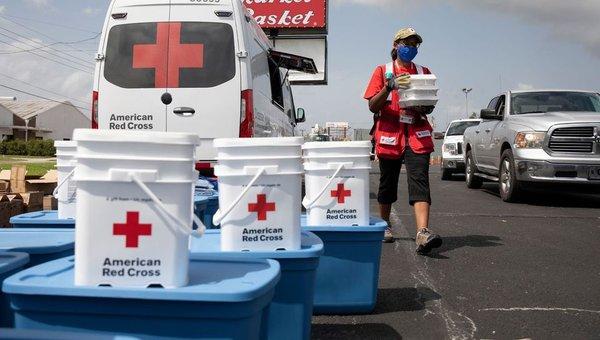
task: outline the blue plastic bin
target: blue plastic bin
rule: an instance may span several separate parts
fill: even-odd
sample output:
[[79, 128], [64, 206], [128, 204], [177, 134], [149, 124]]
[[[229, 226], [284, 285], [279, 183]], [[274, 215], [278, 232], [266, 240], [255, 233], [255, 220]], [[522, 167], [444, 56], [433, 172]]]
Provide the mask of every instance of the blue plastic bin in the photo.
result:
[[308, 232], [302, 232], [301, 245], [301, 250], [295, 251], [249, 252], [220, 252], [220, 230], [208, 230], [201, 239], [192, 239], [190, 248], [192, 258], [198, 255], [204, 257], [208, 256], [216, 258], [228, 257], [241, 258], [276, 259], [281, 264], [281, 278], [276, 288], [268, 319], [268, 324], [264, 332], [271, 339], [276, 340], [309, 339], [310, 337], [315, 278], [320, 256], [323, 252], [323, 243], [315, 234]]
[[0, 229], [0, 253], [5, 252], [23, 252], [29, 254], [29, 262], [28, 267], [60, 258], [72, 255], [74, 254], [74, 229], [48, 229], [26, 228], [24, 229]]
[[321, 258], [317, 272], [314, 302], [314, 314], [346, 314], [369, 313], [374, 309], [376, 303], [382, 242], [387, 223], [381, 219], [371, 218], [369, 226], [336, 227], [322, 226], [306, 226], [306, 218], [304, 215], [301, 222], [303, 229], [314, 233], [324, 242], [324, 253]]
[[15, 228], [75, 228], [75, 219], [58, 219], [58, 210], [50, 210], [48, 211], [42, 211], [32, 212], [14, 216], [10, 220], [11, 225]]
[[214, 225], [212, 221], [213, 216], [219, 208], [218, 196], [218, 192], [211, 190], [206, 191], [197, 191], [194, 196], [194, 208], [197, 215], [202, 221], [205, 225], [207, 229], [218, 229], [219, 227]]
[[[0, 287], [4, 279], [23, 269], [29, 260], [29, 255], [25, 253], [5, 252], [0, 254]], [[0, 327], [13, 327], [13, 313], [10, 307], [8, 300], [0, 290]]]
[[135, 340], [140, 338], [130, 337], [125, 337], [117, 335], [110, 335], [104, 334], [102, 335], [90, 333], [74, 332], [66, 332], [43, 330], [34, 330], [16, 329], [0, 328], [0, 340]]
[[15, 328], [26, 329], [106, 333], [145, 337], [156, 336], [175, 338], [220, 339], [259, 339], [262, 317], [269, 306], [280, 275], [280, 266], [275, 260], [205, 259], [190, 260], [190, 281], [187, 287], [173, 289], [153, 288], [140, 289], [132, 288], [74, 286], [74, 261], [71, 256], [27, 269], [5, 280], [3, 290], [10, 300], [15, 316]]

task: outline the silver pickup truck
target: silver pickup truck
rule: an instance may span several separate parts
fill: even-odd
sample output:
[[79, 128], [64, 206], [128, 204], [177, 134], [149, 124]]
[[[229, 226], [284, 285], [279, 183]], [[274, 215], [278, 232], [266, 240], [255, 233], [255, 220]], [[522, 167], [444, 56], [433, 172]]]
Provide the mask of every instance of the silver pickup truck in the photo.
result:
[[527, 91], [510, 91], [493, 98], [486, 109], [481, 110], [481, 124], [467, 129], [464, 134], [466, 183], [469, 188], [480, 188], [485, 179], [499, 182], [501, 199], [510, 202], [518, 200], [529, 183], [575, 183], [598, 186], [600, 193], [600, 95], [594, 92], [559, 90], [529, 90]]

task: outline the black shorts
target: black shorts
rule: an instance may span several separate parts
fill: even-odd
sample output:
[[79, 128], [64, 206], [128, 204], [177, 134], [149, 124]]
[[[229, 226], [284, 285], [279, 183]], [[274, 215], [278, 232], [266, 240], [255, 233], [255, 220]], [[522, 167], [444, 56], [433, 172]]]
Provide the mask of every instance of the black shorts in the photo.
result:
[[391, 204], [397, 201], [398, 185], [400, 171], [403, 163], [406, 164], [409, 199], [410, 206], [417, 202], [427, 202], [431, 204], [429, 177], [430, 154], [415, 154], [408, 146], [402, 158], [397, 160], [383, 159], [379, 159], [380, 173], [380, 181], [378, 195], [378, 202], [382, 204]]

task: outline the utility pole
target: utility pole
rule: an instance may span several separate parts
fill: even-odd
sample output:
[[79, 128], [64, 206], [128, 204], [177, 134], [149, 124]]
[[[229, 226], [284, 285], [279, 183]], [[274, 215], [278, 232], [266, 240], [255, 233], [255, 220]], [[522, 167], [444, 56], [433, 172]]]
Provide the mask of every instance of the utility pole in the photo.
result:
[[470, 88], [463, 88], [462, 90], [465, 94], [466, 113], [466, 117], [468, 120], [469, 116], [469, 112], [468, 99], [468, 94], [474, 89]]

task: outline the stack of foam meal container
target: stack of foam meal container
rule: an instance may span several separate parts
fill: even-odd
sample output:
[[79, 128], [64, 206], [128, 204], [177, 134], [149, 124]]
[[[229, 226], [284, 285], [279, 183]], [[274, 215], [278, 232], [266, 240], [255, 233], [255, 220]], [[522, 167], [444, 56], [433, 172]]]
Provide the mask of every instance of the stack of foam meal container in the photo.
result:
[[306, 194], [303, 203], [308, 213], [302, 220], [303, 230], [314, 232], [324, 242], [324, 250], [317, 272], [314, 301], [314, 311], [318, 314], [342, 314], [365, 313], [373, 310], [376, 302], [382, 240], [386, 225], [383, 220], [370, 218], [369, 205], [369, 179], [371, 142], [313, 142], [303, 144]]
[[438, 101], [438, 96], [437, 77], [432, 74], [427, 75], [410, 75], [411, 83], [409, 89], [403, 89], [399, 90], [400, 107], [405, 108], [420, 106], [435, 106]]
[[10, 220], [11, 225], [15, 228], [75, 228], [76, 202], [76, 184], [73, 178], [76, 162], [75, 157], [77, 149], [77, 144], [73, 141], [55, 141], [54, 145], [56, 149], [58, 181], [54, 194], [58, 201], [58, 210], [40, 211], [32, 212], [14, 216]]
[[309, 339], [310, 335], [315, 277], [323, 247], [321, 240], [315, 234], [300, 229], [300, 212], [301, 184], [303, 172], [301, 150], [302, 138], [256, 138], [252, 139], [219, 139], [214, 141], [218, 154], [218, 164], [214, 170], [219, 179], [219, 209], [214, 216], [214, 225], [221, 225], [221, 230], [210, 230], [200, 239], [193, 239], [191, 245], [192, 259], [196, 256], [218, 258], [276, 259], [281, 266], [281, 279], [276, 288], [274, 297], [267, 317], [269, 322], [261, 329], [261, 339]]
[[75, 256], [58, 259], [23, 270], [3, 281], [3, 292], [10, 301], [17, 329], [87, 332], [147, 337], [215, 339], [259, 339], [280, 273], [278, 261], [262, 259], [189, 256], [189, 240], [200, 237], [205, 228], [197, 217], [198, 232], [192, 232], [194, 186], [199, 176], [194, 169], [194, 153], [199, 141], [196, 135], [179, 133], [90, 130], [74, 131], [74, 139], [77, 143], [76, 166], [73, 179], [77, 182], [77, 207], [75, 235]]

